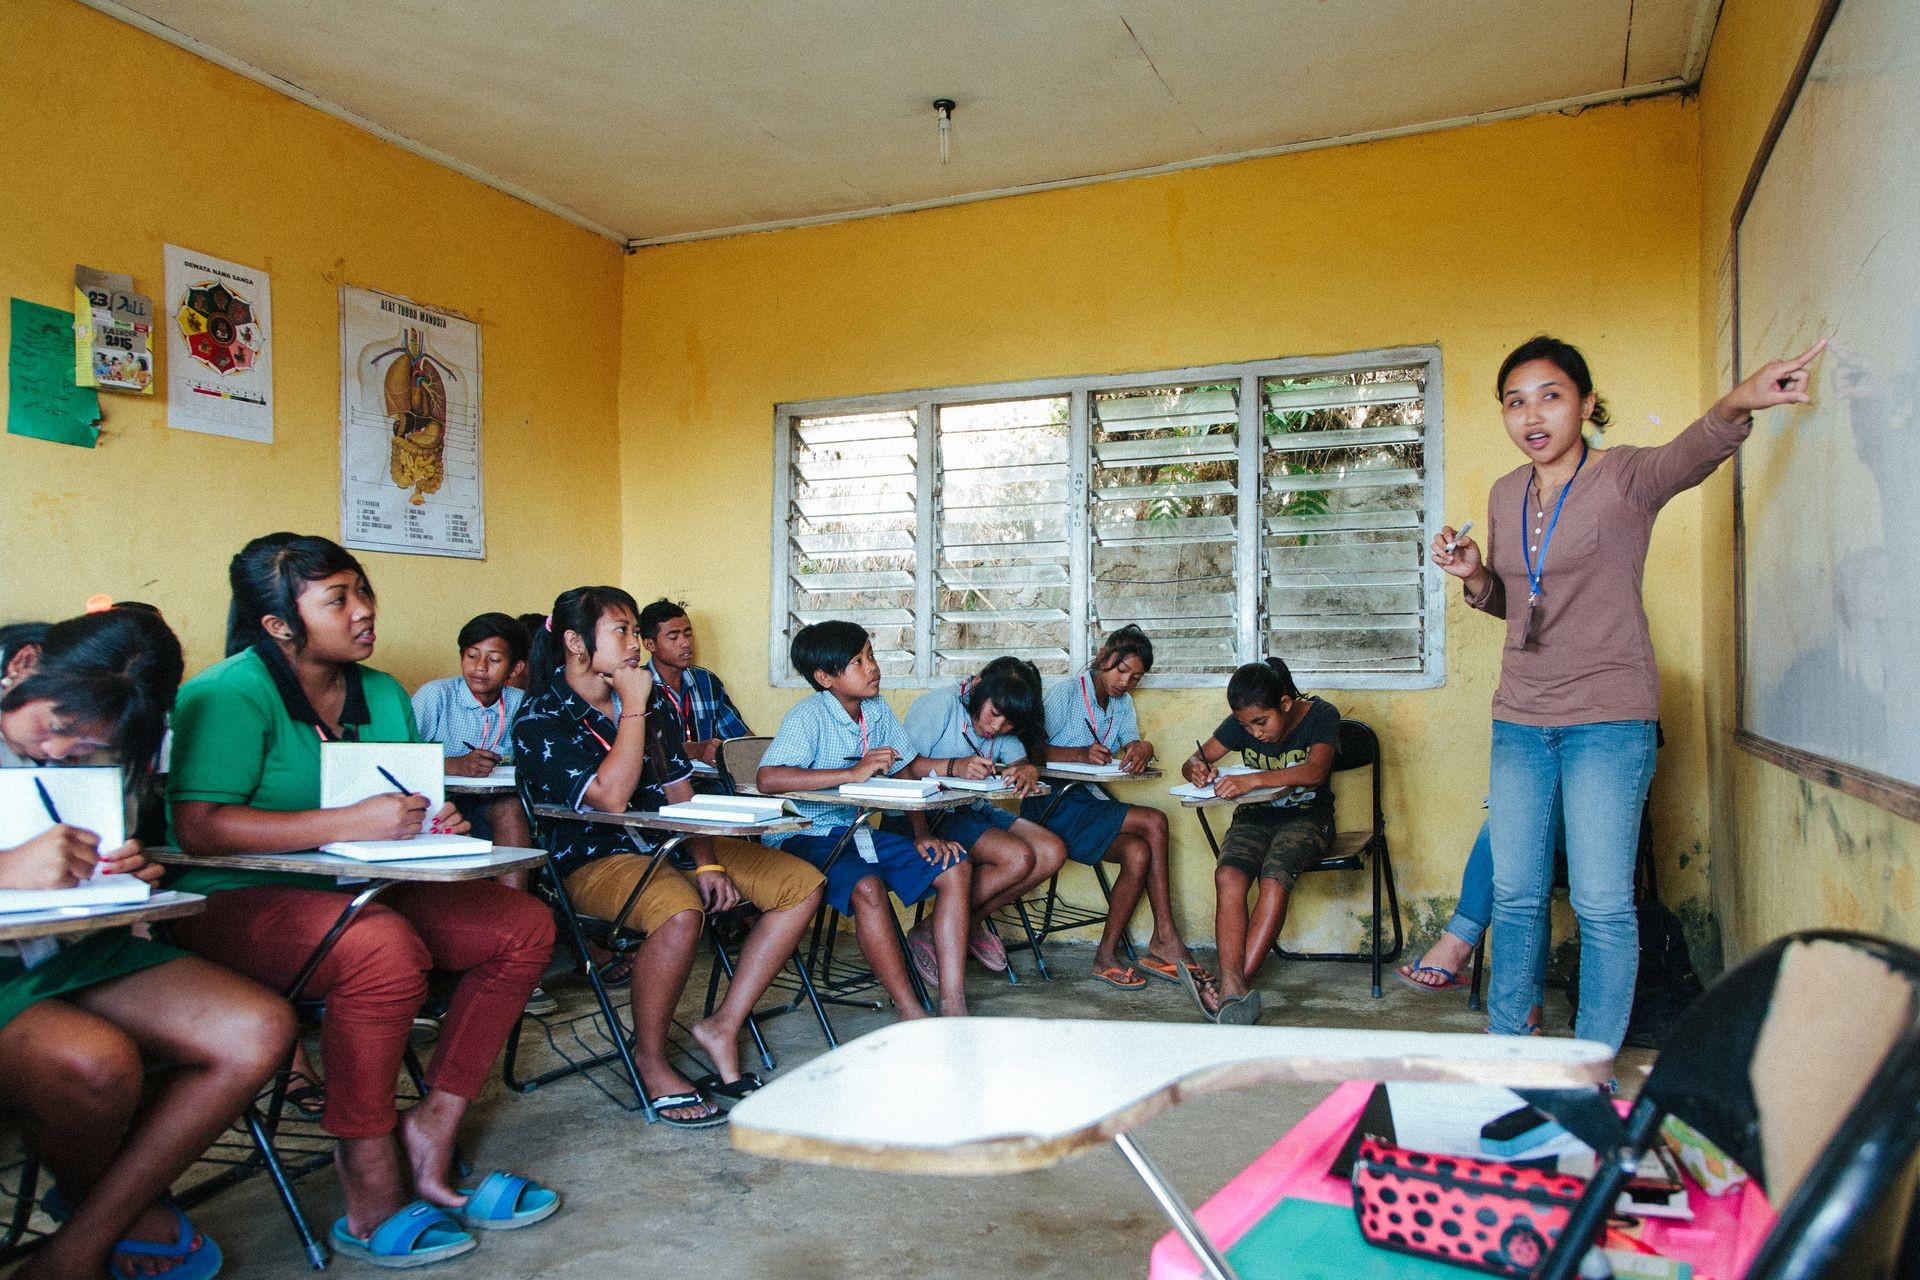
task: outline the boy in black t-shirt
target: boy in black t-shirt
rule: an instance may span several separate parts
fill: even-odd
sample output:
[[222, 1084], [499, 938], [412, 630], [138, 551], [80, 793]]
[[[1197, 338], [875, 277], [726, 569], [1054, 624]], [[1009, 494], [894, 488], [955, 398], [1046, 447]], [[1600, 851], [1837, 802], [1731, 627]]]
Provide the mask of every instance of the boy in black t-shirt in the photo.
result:
[[[1261, 998], [1249, 986], [1284, 923], [1291, 888], [1298, 874], [1329, 852], [1333, 836], [1334, 801], [1329, 779], [1338, 742], [1340, 713], [1330, 702], [1301, 695], [1283, 661], [1272, 658], [1237, 668], [1227, 688], [1230, 715], [1183, 765], [1182, 774], [1195, 785], [1211, 785], [1220, 799], [1278, 787], [1280, 793], [1262, 802], [1240, 805], [1222, 842], [1216, 872], [1216, 931], [1223, 998], [1214, 1020], [1243, 1026], [1259, 1019]], [[1235, 749], [1252, 772], [1221, 774], [1212, 763]], [[1250, 912], [1247, 893], [1257, 885], [1258, 891]]]

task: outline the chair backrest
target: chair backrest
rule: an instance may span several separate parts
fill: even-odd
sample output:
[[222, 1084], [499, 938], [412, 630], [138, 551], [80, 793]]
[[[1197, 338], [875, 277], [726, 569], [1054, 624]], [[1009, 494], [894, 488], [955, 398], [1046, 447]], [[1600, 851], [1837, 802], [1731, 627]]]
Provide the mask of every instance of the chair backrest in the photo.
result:
[[760, 762], [772, 741], [769, 736], [748, 736], [723, 740], [718, 747], [717, 766], [722, 780], [731, 792], [747, 794], [757, 793], [756, 778]]
[[1339, 737], [1333, 767], [1334, 773], [1371, 767], [1371, 830], [1378, 833], [1384, 829], [1381, 750], [1378, 737], [1368, 724], [1355, 719], [1343, 718], [1339, 725]]
[[1908, 1232], [1920, 1155], [1920, 953], [1883, 939], [1842, 931], [1813, 931], [1787, 936], [1763, 947], [1722, 976], [1682, 1017], [1641, 1092], [1642, 1099], [1692, 1125], [1751, 1174], [1777, 1207], [1778, 1219], [1748, 1273], [1749, 1280], [1904, 1276], [1901, 1250], [1915, 1247]]

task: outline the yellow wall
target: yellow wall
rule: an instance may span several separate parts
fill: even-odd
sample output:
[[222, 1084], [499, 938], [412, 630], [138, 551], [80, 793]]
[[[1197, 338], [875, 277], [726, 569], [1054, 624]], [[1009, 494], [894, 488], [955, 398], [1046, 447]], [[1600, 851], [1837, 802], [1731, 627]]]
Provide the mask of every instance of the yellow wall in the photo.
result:
[[[248, 537], [281, 528], [339, 536], [340, 284], [379, 288], [466, 313], [483, 328], [487, 561], [373, 554], [364, 557], [383, 602], [377, 663], [410, 683], [454, 670], [453, 633], [474, 611], [542, 609], [571, 578], [618, 576], [619, 506], [612, 499], [621, 253], [618, 247], [68, 0], [8, 0], [0, 6], [0, 188], [0, 293], [70, 308], [75, 263], [132, 274], [143, 293], [160, 294], [162, 243], [171, 242], [269, 270], [273, 289], [276, 440], [268, 446], [167, 429], [162, 399], [102, 394], [106, 428], [96, 451], [0, 434], [6, 502], [0, 508], [0, 620], [71, 615], [93, 591], [159, 603], [188, 643], [190, 669], [219, 657], [226, 614], [225, 561]], [[594, 463], [610, 468], [605, 484], [585, 483]], [[110, 139], [83, 147], [79, 123]], [[0, 300], [0, 343], [9, 323]]]
[[[1671, 98], [867, 221], [643, 250], [626, 263], [621, 407], [626, 585], [690, 600], [707, 663], [723, 671], [752, 723], [768, 732], [797, 693], [767, 685], [772, 408], [776, 402], [1045, 376], [1135, 370], [1435, 342], [1444, 354], [1446, 513], [1483, 522], [1488, 485], [1520, 460], [1501, 428], [1489, 384], [1510, 347], [1546, 330], [1586, 349], [1615, 411], [1614, 444], [1666, 440], [1705, 405], [1698, 364], [1696, 109]], [[1499, 629], [1452, 596], [1447, 622], [1449, 681], [1441, 690], [1389, 694], [1334, 691], [1340, 708], [1375, 723], [1389, 753], [1388, 819], [1403, 892], [1413, 899], [1453, 898], [1463, 857], [1480, 821]], [[1670, 742], [1655, 791], [1669, 899], [1704, 898], [1701, 846], [1706, 839], [1698, 577], [1699, 499], [1685, 495], [1666, 512], [1656, 534], [1646, 595], [1666, 679], [1664, 714]], [[1172, 760], [1224, 712], [1221, 691], [1161, 691], [1141, 695], [1144, 726]], [[1176, 885], [1190, 933], [1211, 936], [1211, 866], [1191, 818], [1176, 815]], [[1356, 880], [1329, 913], [1325, 888], [1302, 890], [1303, 921], [1320, 937], [1350, 938], [1365, 903]]]
[[[1734, 571], [1731, 476], [1723, 474], [1709, 482], [1700, 558], [1705, 583], [1703, 614], [1713, 833], [1712, 902], [1726, 938], [1728, 960], [1788, 930], [1820, 926], [1858, 928], [1920, 942], [1920, 910], [1914, 868], [1920, 856], [1920, 826], [1752, 756], [1732, 742], [1736, 723]], [[1701, 311], [1710, 320], [1721, 307], [1715, 278], [1728, 250], [1732, 213], [1766, 130], [1812, 27], [1819, 0], [1728, 0], [1721, 17], [1701, 90]], [[1716, 378], [1719, 354], [1707, 324], [1700, 359], [1705, 378]]]

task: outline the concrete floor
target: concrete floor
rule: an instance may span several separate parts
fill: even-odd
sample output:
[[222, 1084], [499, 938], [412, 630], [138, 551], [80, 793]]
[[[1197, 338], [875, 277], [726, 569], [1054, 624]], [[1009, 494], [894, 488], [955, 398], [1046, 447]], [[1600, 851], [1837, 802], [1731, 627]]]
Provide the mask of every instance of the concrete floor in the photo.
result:
[[[1120, 1155], [1107, 1148], [1041, 1172], [1001, 1178], [957, 1179], [865, 1174], [769, 1161], [734, 1151], [723, 1128], [679, 1132], [621, 1111], [583, 1080], [570, 1078], [529, 1095], [510, 1095], [496, 1083], [476, 1105], [467, 1129], [470, 1154], [477, 1168], [509, 1167], [564, 1192], [562, 1213], [529, 1231], [485, 1234], [478, 1251], [435, 1272], [478, 1278], [707, 1274], [777, 1278], [1140, 1275], [1166, 1223]], [[1324, 1086], [1272, 1086], [1196, 1099], [1150, 1122], [1136, 1136], [1192, 1205], [1204, 1200], [1326, 1095]], [[1383, 999], [1371, 1000], [1363, 964], [1271, 962], [1260, 984], [1268, 1011], [1262, 1023], [1462, 1031], [1483, 1030], [1485, 1015], [1468, 1012], [1464, 993], [1424, 996], [1389, 980]], [[1048, 948], [1055, 982], [1038, 982], [1029, 959], [1016, 957], [1019, 988], [973, 967], [968, 990], [976, 1014], [1193, 1021], [1196, 1015], [1180, 986], [1154, 981], [1145, 992], [1123, 993], [1086, 978], [1092, 948], [1060, 940]], [[229, 1274], [261, 1280], [293, 1280], [310, 1274], [266, 1179], [258, 1177], [203, 1204], [193, 1216], [227, 1251]], [[768, 1022], [766, 1036], [784, 1068], [824, 1051], [817, 1025], [804, 1010]], [[332, 1172], [322, 1169], [299, 1181], [299, 1195], [321, 1231], [343, 1210]], [[886, 1025], [878, 1012], [837, 1008], [832, 1017], [843, 1041]], [[570, 1011], [590, 1004], [583, 983], [565, 978], [550, 986]], [[1549, 1030], [1566, 1035], [1564, 1003], [1549, 1009]], [[1641, 1053], [1622, 1063], [1623, 1084], [1637, 1082]], [[345, 1258], [333, 1264], [341, 1272], [371, 1274]], [[695, 980], [681, 1016], [696, 1017]]]

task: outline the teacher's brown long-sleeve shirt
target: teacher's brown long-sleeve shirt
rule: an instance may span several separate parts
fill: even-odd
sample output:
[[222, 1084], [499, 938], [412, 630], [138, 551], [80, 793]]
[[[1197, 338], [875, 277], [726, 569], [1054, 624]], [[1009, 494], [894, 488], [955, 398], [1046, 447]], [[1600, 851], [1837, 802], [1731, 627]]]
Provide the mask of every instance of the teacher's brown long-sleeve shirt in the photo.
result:
[[1523, 535], [1533, 544], [1535, 565], [1558, 492], [1529, 494], [1530, 463], [1497, 479], [1490, 493], [1485, 557], [1491, 582], [1483, 596], [1466, 595], [1468, 605], [1507, 620], [1507, 635], [1493, 717], [1536, 727], [1658, 718], [1659, 678], [1641, 595], [1652, 524], [1662, 507], [1677, 494], [1698, 484], [1739, 447], [1751, 430], [1752, 418], [1728, 420], [1715, 407], [1667, 444], [1655, 447], [1622, 446], [1591, 454], [1567, 497], [1547, 551], [1533, 645], [1522, 649], [1529, 585], [1522, 550]]

